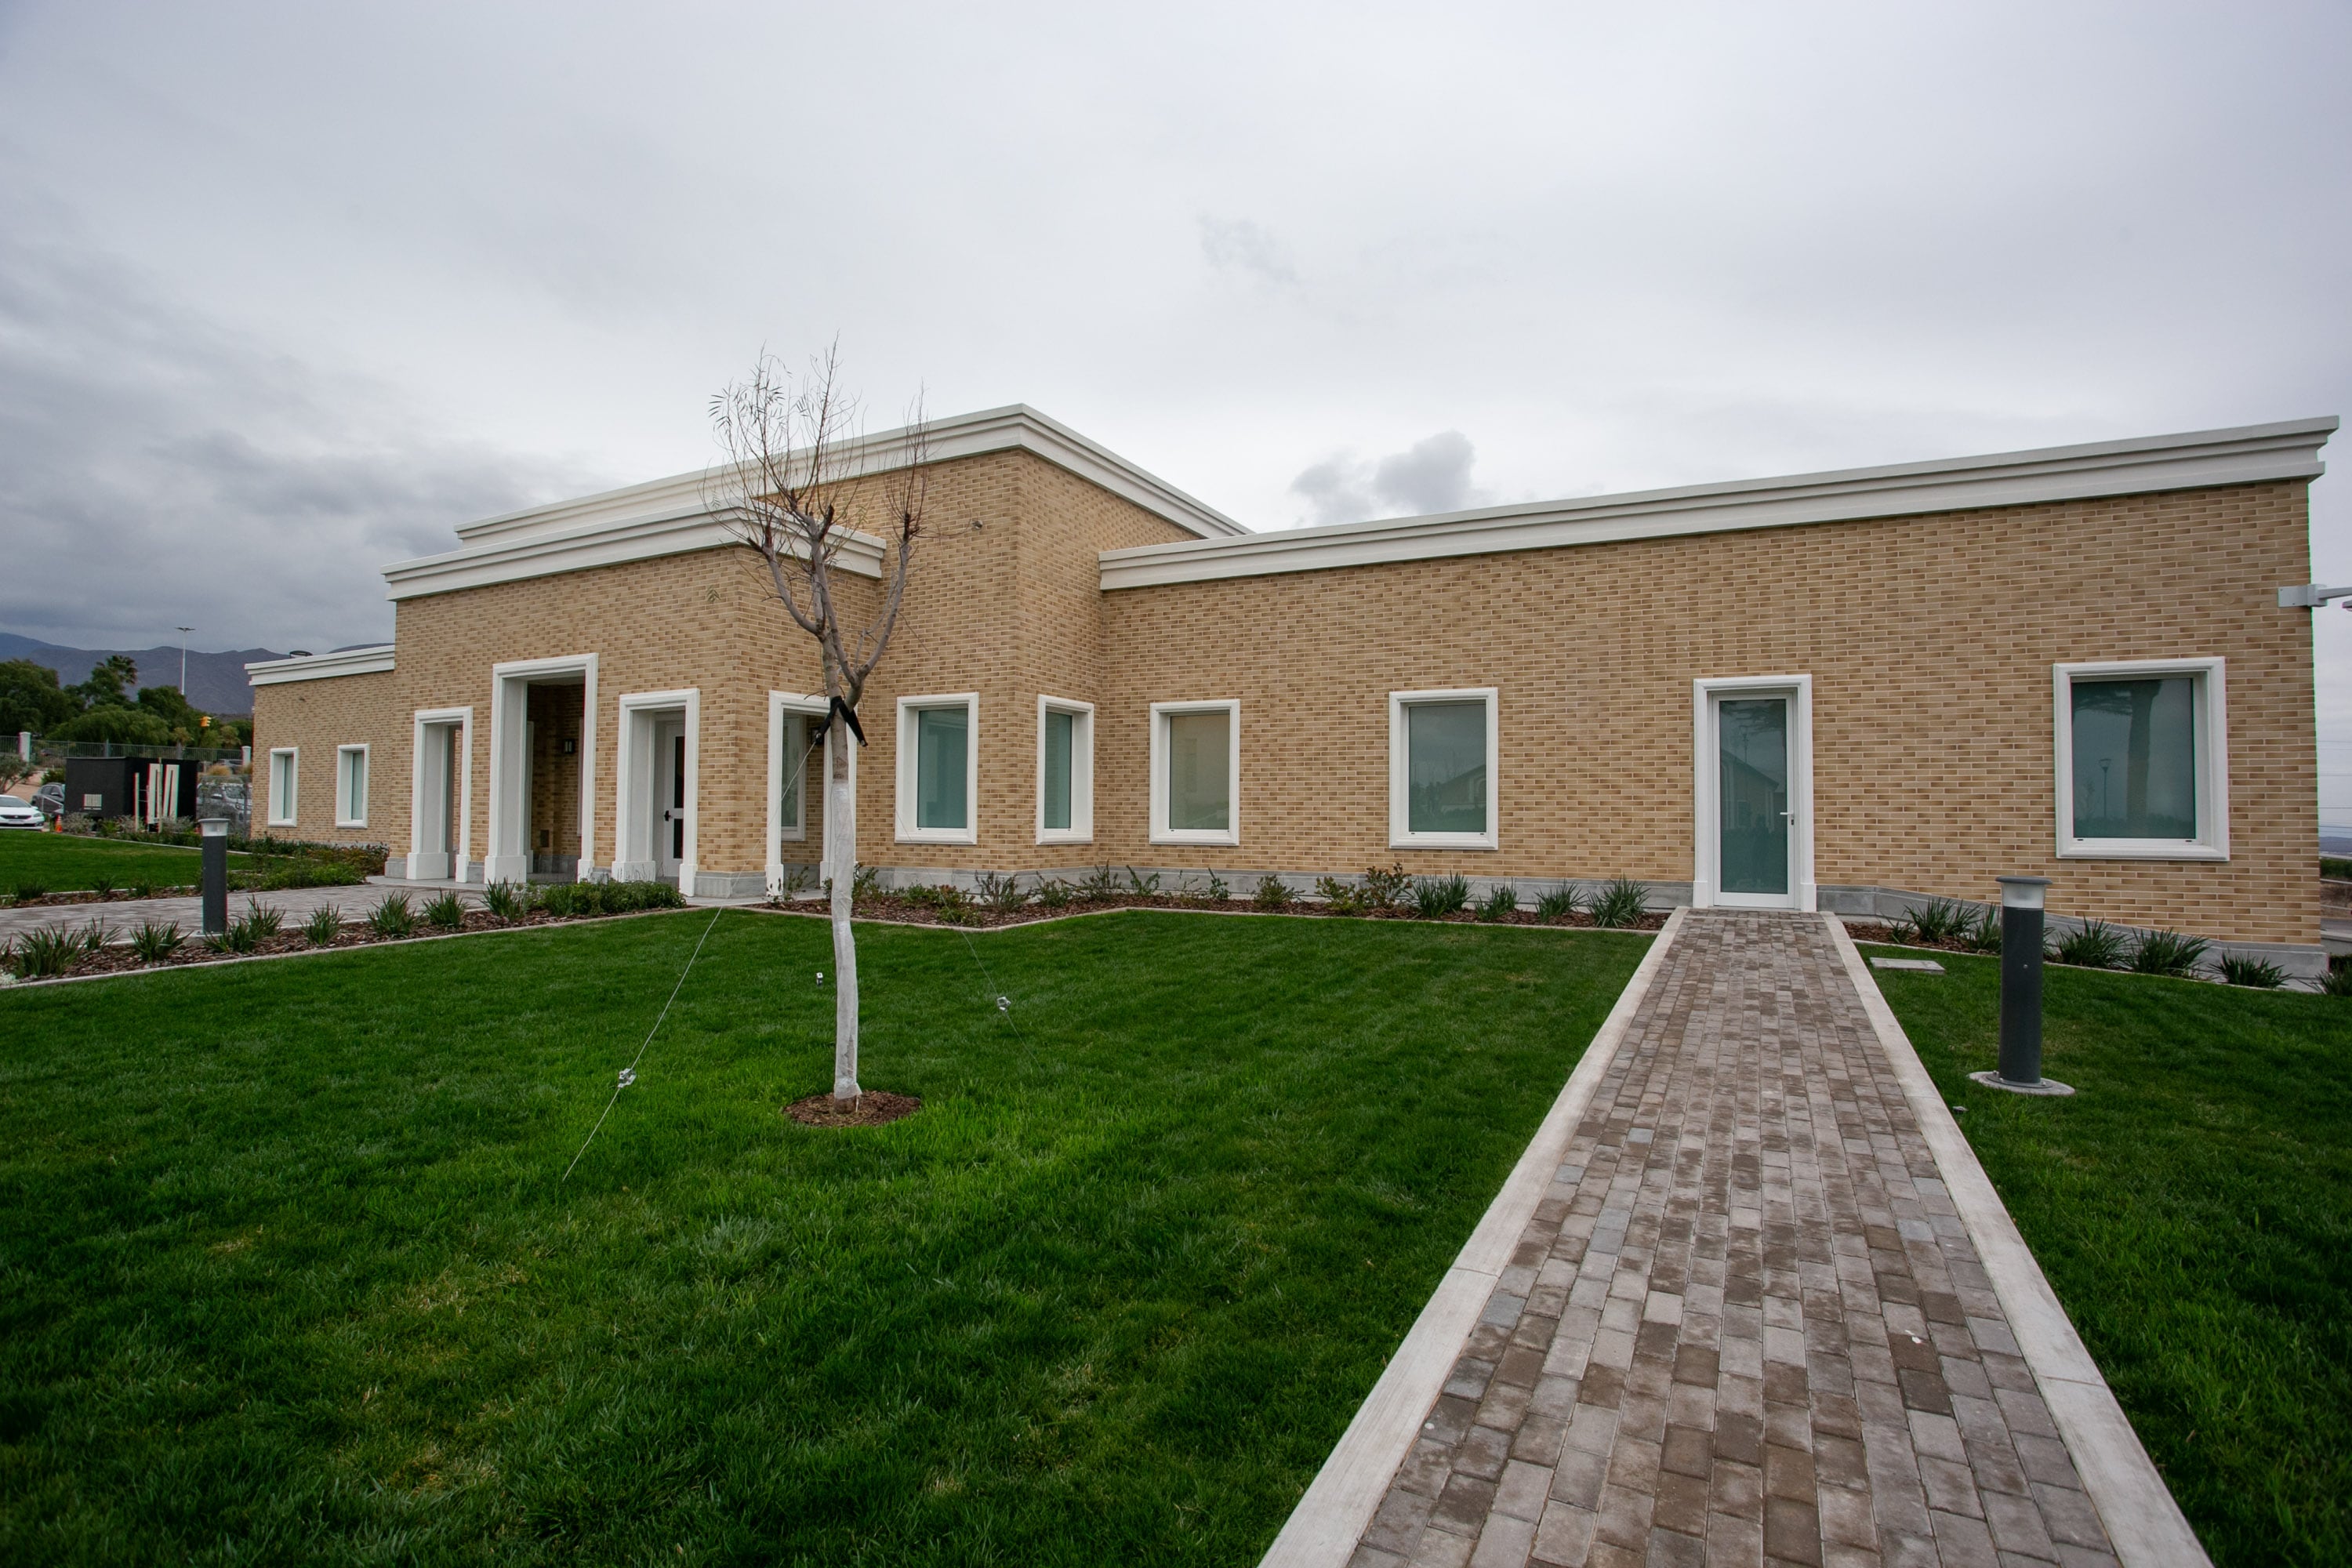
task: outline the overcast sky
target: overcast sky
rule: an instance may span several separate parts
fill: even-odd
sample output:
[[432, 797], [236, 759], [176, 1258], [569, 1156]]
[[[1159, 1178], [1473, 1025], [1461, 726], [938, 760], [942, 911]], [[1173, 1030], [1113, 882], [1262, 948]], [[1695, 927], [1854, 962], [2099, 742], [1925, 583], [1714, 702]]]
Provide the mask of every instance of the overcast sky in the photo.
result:
[[[710, 456], [706, 401], [764, 344], [794, 359], [835, 335], [878, 427], [922, 387], [935, 414], [1028, 401], [1255, 528], [2351, 412], [2352, 8], [2343, 5], [1822, 6], [876, 6], [0, 5], [0, 627], [70, 644], [152, 645], [190, 623], [198, 647], [330, 647], [389, 634], [378, 566], [454, 545], [453, 524], [520, 505], [700, 467]], [[2324, 766], [2351, 765], [2352, 614], [2321, 613]], [[2352, 451], [2313, 489], [2315, 574], [2352, 581]]]

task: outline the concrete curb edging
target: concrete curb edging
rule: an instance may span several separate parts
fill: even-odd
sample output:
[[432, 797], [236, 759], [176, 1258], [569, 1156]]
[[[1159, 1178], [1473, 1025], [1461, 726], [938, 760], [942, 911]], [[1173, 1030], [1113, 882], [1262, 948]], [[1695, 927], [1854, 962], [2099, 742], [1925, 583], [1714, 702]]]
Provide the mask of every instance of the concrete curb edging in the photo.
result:
[[1262, 1560], [1260, 1568], [1340, 1568], [1353, 1553], [1399, 1465], [1403, 1461], [1538, 1205], [1550, 1187], [1567, 1148], [1689, 911], [1682, 907], [1668, 918], [1497, 1194]]
[[1825, 912], [1824, 921], [1998, 1297], [2024, 1358], [2124, 1568], [2211, 1568], [2207, 1554], [2058, 1300], [1840, 919]]

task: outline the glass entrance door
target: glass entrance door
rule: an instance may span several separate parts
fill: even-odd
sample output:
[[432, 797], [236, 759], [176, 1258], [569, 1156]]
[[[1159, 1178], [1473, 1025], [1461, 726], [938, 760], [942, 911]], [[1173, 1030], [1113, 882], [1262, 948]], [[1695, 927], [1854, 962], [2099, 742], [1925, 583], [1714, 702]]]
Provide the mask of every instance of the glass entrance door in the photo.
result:
[[1723, 698], [1717, 702], [1718, 892], [1723, 903], [1756, 907], [1792, 907], [1791, 699], [1783, 695]]

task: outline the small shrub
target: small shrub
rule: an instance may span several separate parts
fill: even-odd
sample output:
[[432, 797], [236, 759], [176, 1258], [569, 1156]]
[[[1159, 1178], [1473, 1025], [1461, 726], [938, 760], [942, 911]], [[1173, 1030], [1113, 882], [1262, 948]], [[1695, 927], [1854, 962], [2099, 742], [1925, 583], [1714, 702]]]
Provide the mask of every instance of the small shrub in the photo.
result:
[[134, 900], [146, 900], [156, 896], [158, 886], [151, 878], [138, 877], [129, 882], [126, 889], [126, 896]]
[[172, 955], [183, 945], [184, 938], [176, 923], [145, 921], [132, 932], [130, 944], [137, 957], [144, 963], [158, 963]]
[[466, 915], [466, 906], [459, 895], [452, 890], [443, 892], [426, 903], [422, 910], [425, 921], [442, 931], [462, 930]]
[[2321, 989], [2324, 994], [2339, 997], [2352, 997], [2352, 956], [2337, 955], [2331, 957], [2327, 973], [2321, 981]]
[[1892, 922], [1891, 932], [1897, 942], [1920, 945], [1937, 946], [1958, 939], [1970, 925], [1974, 913], [1969, 907], [1954, 901], [1931, 898], [1927, 903]]
[[809, 867], [796, 867], [783, 876], [779, 884], [778, 890], [782, 897], [789, 899], [807, 890], [814, 885], [814, 873]]
[[1047, 879], [1040, 881], [1035, 890], [1035, 901], [1043, 908], [1055, 910], [1065, 909], [1072, 902], [1073, 893], [1068, 884], [1058, 879]]
[[207, 934], [203, 938], [204, 945], [213, 952], [246, 954], [257, 951], [260, 936], [247, 917], [241, 916], [230, 921], [225, 931]]
[[1210, 871], [1207, 877], [1206, 897], [1212, 900], [1221, 902], [1229, 900], [1231, 897], [1231, 887], [1215, 872]]
[[2277, 963], [2245, 954], [2229, 953], [2221, 958], [2220, 968], [2223, 980], [2229, 984], [2263, 989], [2276, 989], [2284, 983], [2284, 973]]
[[1502, 921], [1516, 913], [1519, 906], [1518, 897], [1516, 889], [1507, 885], [1496, 885], [1479, 904], [1476, 910], [1478, 920], [1490, 922]]
[[919, 909], [934, 908], [939, 901], [940, 889], [927, 885], [918, 885], [898, 890], [896, 896], [900, 901]]
[[1584, 901], [1580, 893], [1571, 883], [1562, 882], [1539, 895], [1536, 908], [1538, 918], [1548, 922], [1556, 922], [1570, 919], [1581, 910]]
[[1127, 869], [1129, 890], [1134, 897], [1146, 898], [1156, 895], [1160, 891], [1160, 877], [1157, 872], [1146, 876], [1139, 873], [1130, 865]]
[[259, 906], [257, 900], [248, 898], [248, 908], [245, 920], [254, 931], [257, 940], [277, 935], [282, 926], [283, 913], [277, 909]]
[[992, 909], [1008, 912], [1024, 909], [1031, 902], [1032, 893], [1021, 887], [1019, 874], [1014, 872], [1000, 876], [993, 873], [982, 873], [977, 879], [977, 895], [979, 900]]
[[1621, 877], [1604, 885], [1592, 900], [1591, 912], [1596, 924], [1604, 927], [1628, 927], [1633, 925], [1644, 912], [1646, 889], [1641, 882]]
[[853, 871], [851, 893], [854, 900], [868, 900], [879, 896], [881, 889], [879, 868], [865, 866], [855, 866]]
[[963, 889], [950, 884], [940, 886], [934, 890], [933, 905], [941, 922], [959, 925], [977, 923], [978, 909]]
[[1400, 863], [1386, 868], [1369, 868], [1360, 882], [1359, 902], [1365, 912], [1385, 911], [1396, 908], [1407, 895], [1412, 880]]
[[93, 880], [92, 889], [100, 902], [109, 900], [116, 897], [117, 886], [111, 877], [102, 874]]
[[2135, 947], [2130, 963], [2131, 969], [2138, 973], [2176, 976], [2188, 975], [2210, 945], [2208, 942], [2168, 931], [2158, 931], [2147, 936]]
[[2001, 929], [1998, 910], [1991, 906], [1980, 908], [1973, 922], [1965, 923], [1956, 933], [1957, 940], [1970, 952], [1998, 954], [2001, 948]]
[[2045, 955], [2051, 960], [2063, 964], [2097, 969], [2113, 969], [2122, 967], [2126, 951], [2123, 936], [2103, 921], [2093, 920], [2051, 943]]
[[366, 923], [372, 933], [380, 938], [397, 939], [414, 935], [416, 926], [416, 917], [407, 894], [403, 891], [386, 894], [366, 915]]
[[493, 918], [505, 924], [513, 924], [526, 918], [538, 902], [530, 885], [501, 881], [488, 885], [484, 893], [484, 907]]
[[601, 891], [602, 913], [615, 914], [686, 907], [686, 900], [681, 890], [670, 882], [649, 879], [604, 883]]
[[10, 955], [10, 970], [19, 981], [58, 976], [68, 973], [83, 948], [80, 933], [59, 927], [26, 932], [16, 942]]
[[594, 895], [584, 891], [594, 884], [572, 882], [549, 884], [538, 889], [538, 906], [556, 919], [568, 919], [595, 911], [591, 902]]
[[341, 910], [331, 903], [315, 910], [302, 927], [303, 934], [313, 947], [331, 946], [341, 933], [342, 922]]
[[21, 905], [37, 902], [46, 897], [49, 890], [47, 885], [36, 879], [25, 879], [17, 881], [12, 892], [12, 902]]
[[1316, 892], [1330, 913], [1350, 916], [1363, 912], [1362, 890], [1357, 886], [1326, 875], [1318, 879]]
[[1286, 883], [1280, 878], [1270, 873], [1262, 876], [1253, 896], [1252, 902], [1255, 908], [1265, 910], [1281, 910], [1289, 908], [1294, 900], [1294, 896]]
[[1467, 906], [1470, 897], [1468, 884], [1463, 876], [1458, 873], [1444, 879], [1422, 879], [1412, 883], [1410, 892], [1412, 905], [1422, 919], [1440, 919], [1458, 912]]
[[101, 920], [93, 918], [82, 929], [79, 935], [84, 949], [93, 954], [100, 952], [112, 940], [115, 931]]

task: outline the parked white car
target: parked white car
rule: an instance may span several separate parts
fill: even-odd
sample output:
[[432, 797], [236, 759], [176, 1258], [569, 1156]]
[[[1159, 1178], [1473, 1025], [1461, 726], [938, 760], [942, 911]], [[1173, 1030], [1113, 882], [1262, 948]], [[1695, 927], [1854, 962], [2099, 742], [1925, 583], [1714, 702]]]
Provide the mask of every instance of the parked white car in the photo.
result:
[[29, 802], [13, 795], [0, 795], [0, 828], [26, 828], [39, 830], [47, 826], [47, 820], [43, 814]]

